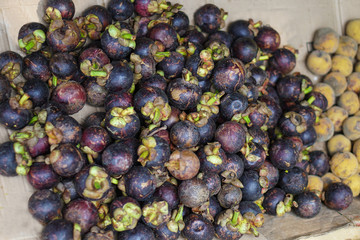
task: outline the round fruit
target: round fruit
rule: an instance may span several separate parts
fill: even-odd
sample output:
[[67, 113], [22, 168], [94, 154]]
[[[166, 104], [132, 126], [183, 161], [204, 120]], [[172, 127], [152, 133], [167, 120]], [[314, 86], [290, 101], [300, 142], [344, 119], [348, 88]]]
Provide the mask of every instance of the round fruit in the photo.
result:
[[315, 50], [310, 53], [307, 58], [306, 63], [307, 68], [314, 74], [317, 75], [323, 75], [327, 74], [330, 70], [332, 66], [332, 60], [330, 54], [320, 50]]

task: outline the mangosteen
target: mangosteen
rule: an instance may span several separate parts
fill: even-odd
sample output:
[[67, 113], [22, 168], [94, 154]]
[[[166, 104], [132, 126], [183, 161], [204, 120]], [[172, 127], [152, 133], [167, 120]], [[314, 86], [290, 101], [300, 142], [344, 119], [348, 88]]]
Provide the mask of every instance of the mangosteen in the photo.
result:
[[173, 211], [171, 218], [166, 224], [162, 224], [157, 228], [155, 230], [156, 239], [163, 240], [174, 240], [178, 239], [181, 233], [185, 226], [183, 219], [183, 211], [184, 207], [185, 206], [181, 205], [178, 207], [180, 208]]
[[100, 38], [100, 34], [104, 31], [106, 27], [112, 23], [112, 18], [110, 13], [105, 7], [98, 5], [92, 5], [83, 11], [82, 16], [84, 19], [86, 32], [90, 39], [95, 40], [101, 39]]
[[198, 150], [197, 154], [199, 158], [200, 162], [200, 169], [202, 172], [211, 173], [216, 173], [218, 174], [223, 171], [223, 165], [226, 160], [226, 156], [227, 157], [225, 152], [222, 148], [220, 143], [218, 142], [209, 142], [203, 147]]
[[151, 228], [139, 222], [134, 229], [132, 229], [128, 231], [123, 231], [118, 234], [119, 239], [127, 240], [140, 239], [152, 240], [156, 240], [154, 233]]
[[227, 18], [227, 14], [223, 9], [219, 9], [218, 7], [213, 4], [205, 4], [195, 11], [194, 15], [194, 19], [195, 23], [203, 32], [208, 33], [212, 33], [224, 27], [226, 18]]
[[120, 142], [118, 143], [114, 143], [106, 147], [102, 154], [102, 164], [109, 174], [113, 177], [117, 177], [124, 174], [130, 170], [134, 163], [134, 159], [132, 154], [131, 152], [124, 143]]
[[252, 62], [257, 56], [258, 52], [258, 48], [256, 43], [252, 38], [246, 37], [238, 37], [232, 44], [231, 48], [233, 56], [241, 60], [242, 62], [247, 63]]
[[28, 208], [31, 215], [42, 224], [44, 225], [51, 221], [62, 217], [62, 210], [63, 204], [58, 194], [46, 189], [40, 190], [34, 192], [31, 196], [28, 201]]
[[235, 21], [234, 21], [229, 24], [228, 29], [229, 34], [235, 39], [237, 39], [241, 37], [246, 37], [253, 38], [254, 36], [254, 34], [250, 26], [252, 25], [250, 21], [240, 19]]
[[53, 150], [51, 152], [49, 157], [50, 161], [51, 164], [55, 172], [61, 176], [68, 177], [74, 176], [76, 174], [81, 170], [85, 163], [85, 158], [84, 156], [78, 148], [74, 145], [70, 143], [63, 143], [58, 146]]
[[38, 51], [41, 49], [46, 40], [46, 33], [47, 29], [46, 28], [43, 24], [35, 22], [29, 22], [31, 23], [24, 24], [20, 29], [18, 35], [18, 43], [21, 50], [27, 54]]
[[136, 44], [135, 40], [136, 36], [131, 33], [130, 29], [123, 28], [120, 26], [120, 22], [116, 22], [118, 23], [112, 24], [107, 26], [105, 30], [101, 35], [101, 44], [102, 48], [108, 56], [112, 59], [118, 60], [123, 59], [129, 56], [133, 49], [135, 49]]
[[349, 207], [353, 200], [353, 195], [351, 190], [350, 187], [340, 182], [335, 182], [328, 185], [325, 190], [322, 197], [324, 203], [328, 208], [339, 211], [343, 210]]
[[185, 217], [184, 221], [185, 225], [185, 227], [182, 232], [183, 236], [188, 239], [191, 240], [199, 239], [206, 240], [211, 240], [215, 236], [215, 232], [213, 224], [207, 219], [201, 216], [202, 215], [193, 214], [193, 213]]
[[144, 223], [148, 226], [155, 229], [162, 225], [167, 223], [170, 220], [171, 216], [171, 210], [169, 207], [167, 202], [163, 200], [159, 200], [155, 198], [152, 198], [149, 202], [145, 203], [142, 208], [142, 215], [141, 217]]
[[14, 143], [10, 141], [6, 141], [0, 145], [0, 151], [1, 155], [0, 160], [0, 175], [7, 176], [26, 175], [29, 171], [30, 166], [32, 165], [32, 161], [31, 157], [27, 151], [25, 146], [18, 142]]
[[270, 147], [269, 152], [269, 157], [272, 164], [279, 169], [288, 170], [294, 167], [296, 163], [299, 156], [299, 152], [295, 149], [295, 146], [293, 142], [285, 139], [278, 139], [273, 142]]
[[148, 35], [150, 39], [161, 42], [164, 46], [166, 51], [173, 51], [178, 47], [179, 43], [177, 37], [177, 33], [173, 26], [169, 24], [165, 23], [159, 23], [150, 29]]
[[110, 177], [104, 168], [96, 165], [86, 165], [75, 177], [75, 184], [76, 190], [80, 196], [88, 200], [93, 201], [97, 201], [102, 200], [106, 198], [111, 189], [111, 182]]
[[[81, 141], [82, 131], [81, 126], [73, 117], [66, 115], [59, 115], [59, 116], [53, 119], [52, 118], [50, 123], [48, 120], [45, 125], [45, 130], [49, 140], [48, 140], [50, 144], [68, 143], [77, 144]], [[49, 115], [48, 118], [49, 120]]]
[[228, 121], [219, 125], [215, 133], [215, 137], [214, 139], [219, 142], [224, 150], [228, 153], [235, 153], [239, 152], [244, 145], [245, 143], [245, 128], [242, 124], [232, 121]]
[[145, 137], [141, 139], [142, 143], [139, 147], [137, 152], [139, 157], [137, 161], [141, 163], [142, 166], [147, 166], [145, 167], [156, 169], [161, 168], [163, 167], [165, 162], [169, 161], [171, 150], [170, 152], [170, 147], [168, 142], [162, 138], [157, 136], [148, 136], [150, 137]]
[[330, 168], [329, 162], [329, 158], [325, 152], [317, 150], [319, 151], [312, 151], [309, 153], [309, 157], [310, 169], [309, 174], [313, 175], [322, 176], [328, 172]]
[[41, 238], [44, 239], [67, 239], [80, 240], [81, 238], [81, 229], [79, 225], [78, 224], [74, 224], [64, 219], [55, 219], [48, 223], [43, 229], [41, 233]]
[[171, 50], [170, 55], [169, 55], [165, 57], [162, 61], [157, 64], [157, 69], [163, 71], [164, 75], [165, 78], [169, 79], [173, 79], [181, 77], [182, 72], [183, 74], [183, 69], [185, 64], [185, 60], [183, 56], [179, 53]]
[[282, 216], [287, 212], [291, 211], [292, 201], [293, 197], [291, 194], [287, 194], [281, 189], [276, 187], [271, 189], [270, 189], [264, 194], [264, 198], [262, 204], [262, 206], [267, 214], [277, 216]]
[[239, 89], [244, 83], [245, 79], [245, 68], [243, 64], [239, 59], [233, 58], [226, 58], [219, 61], [215, 66], [211, 80], [213, 84], [215, 89], [219, 91], [225, 91], [226, 93], [230, 93], [235, 91]]
[[27, 177], [28, 182], [36, 189], [48, 189], [54, 187], [60, 180], [60, 179], [59, 175], [55, 172], [50, 164], [47, 164], [43, 162], [36, 162], [34, 163], [33, 163], [26, 177]]
[[79, 198], [72, 201], [67, 204], [64, 210], [64, 219], [65, 219], [75, 224], [75, 223], [80, 225], [82, 234], [83, 233], [85, 233], [89, 231], [91, 227], [95, 226], [98, 223], [99, 219], [98, 211], [95, 205], [90, 201], [83, 199]]
[[165, 162], [165, 167], [167, 168], [171, 175], [180, 180], [185, 180], [190, 179], [196, 176], [199, 171], [200, 167], [200, 163], [199, 159], [195, 153], [193, 151], [185, 149], [183, 150], [179, 149], [181, 150], [176, 150], [171, 153], [169, 160], [166, 164]]
[[246, 201], [254, 201], [262, 197], [262, 187], [259, 182], [259, 175], [256, 171], [252, 170], [246, 170], [239, 179], [243, 185], [243, 188], [241, 189], [242, 193], [242, 199]]
[[155, 192], [156, 188], [155, 181], [155, 177], [153, 176], [148, 168], [139, 166], [134, 166], [124, 175], [126, 194], [131, 197], [135, 198], [136, 200], [141, 201], [145, 200], [149, 197]]
[[139, 113], [141, 117], [149, 123], [157, 124], [161, 121], [166, 121], [171, 113], [171, 108], [168, 102], [168, 99], [165, 92], [159, 88], [153, 87], [145, 87], [138, 90], [134, 95], [134, 106], [135, 110]]
[[10, 81], [14, 80], [17, 76], [19, 76], [22, 71], [23, 67], [23, 62], [22, 58], [18, 53], [11, 51], [5, 51], [0, 54], [0, 71], [1, 75], [3, 75]]
[[259, 28], [258, 27], [258, 32], [255, 38], [254, 39], [258, 46], [263, 52], [267, 53], [271, 53], [275, 51], [280, 45], [281, 40], [279, 34], [275, 29], [270, 26], [263, 26]]
[[287, 193], [294, 194], [298, 194], [304, 191], [306, 187], [308, 182], [307, 173], [302, 169], [297, 167], [293, 167], [292, 169], [280, 171], [278, 186], [282, 189]]
[[206, 185], [204, 181], [198, 178], [193, 178], [186, 180], [182, 181], [178, 188], [178, 191], [180, 202], [181, 203], [188, 207], [192, 208], [196, 208], [201, 206], [209, 200], [209, 190]]
[[118, 197], [111, 202], [110, 209], [111, 219], [112, 225], [115, 230], [119, 232], [122, 232], [128, 230], [134, 229], [138, 223], [138, 221], [142, 215], [142, 211], [139, 203], [134, 199], [130, 197], [126, 196], [121, 196], [123, 197]]
[[75, 6], [73, 1], [71, 0], [48, 0], [47, 2], [46, 0], [45, 10], [45, 14], [43, 18], [46, 22], [50, 22], [52, 20], [58, 19], [62, 19], [71, 20], [73, 17], [75, 13]]
[[119, 21], [123, 21], [131, 17], [134, 12], [134, 6], [133, 1], [129, 0], [112, 0], [108, 2], [107, 8], [111, 15], [114, 20]]
[[68, 52], [72, 51], [76, 49], [80, 43], [81, 38], [81, 34], [80, 30], [74, 21], [63, 19], [54, 19], [50, 24], [46, 35], [48, 44], [54, 51], [59, 52]]
[[140, 120], [138, 116], [133, 107], [123, 108], [118, 107], [114, 107], [106, 113], [105, 119], [104, 123], [107, 131], [108, 131], [112, 138], [119, 140], [124, 140], [135, 136], [139, 132], [140, 128]]
[[295, 195], [293, 202], [293, 209], [296, 215], [297, 215], [303, 218], [312, 218], [316, 216], [320, 211], [321, 209], [321, 201], [320, 199], [315, 193], [311, 192], [304, 192], [297, 195]]

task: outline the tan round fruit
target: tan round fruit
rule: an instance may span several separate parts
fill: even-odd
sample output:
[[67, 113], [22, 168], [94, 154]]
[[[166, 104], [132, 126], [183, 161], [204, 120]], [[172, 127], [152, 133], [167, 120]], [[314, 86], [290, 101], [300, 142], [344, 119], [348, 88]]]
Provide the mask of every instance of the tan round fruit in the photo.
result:
[[324, 51], [328, 53], [334, 53], [337, 49], [339, 45], [339, 34], [334, 30], [331, 28], [325, 27], [319, 29], [315, 32], [313, 41], [313, 45], [315, 49]]
[[339, 72], [346, 76], [348, 76], [352, 73], [353, 69], [353, 65], [351, 59], [348, 57], [340, 55], [334, 55], [332, 58], [332, 64], [331, 71], [335, 72]]
[[323, 75], [327, 74], [330, 70], [332, 65], [332, 62], [330, 54], [320, 50], [313, 50], [308, 56], [306, 61], [306, 65], [307, 67], [313, 74], [318, 75]]
[[359, 165], [358, 161], [355, 155], [350, 152], [339, 152], [334, 154], [331, 158], [330, 163], [329, 161], [330, 165], [331, 172], [335, 174], [338, 178], [344, 179], [348, 178], [353, 175], [357, 173]]
[[358, 94], [360, 93], [360, 72], [354, 72], [348, 76], [347, 79], [347, 90], [349, 90], [353, 91]]
[[351, 191], [352, 189], [353, 197], [355, 197], [359, 196], [360, 192], [360, 175], [358, 174], [354, 174], [354, 175], [344, 180], [343, 179], [343, 183], [350, 187]]
[[329, 184], [337, 182], [341, 182], [341, 179], [333, 174], [334, 173], [329, 172], [325, 174], [321, 177], [321, 178], [323, 182], [323, 189], [326, 189]]
[[360, 104], [358, 95], [355, 92], [351, 91], [346, 91], [340, 96], [337, 102], [337, 105], [343, 108], [347, 111], [349, 115], [352, 115], [356, 113], [360, 108]]
[[326, 111], [326, 115], [332, 122], [334, 126], [334, 130], [335, 132], [339, 132], [342, 131], [342, 125], [344, 120], [348, 117], [348, 113], [345, 109], [338, 106], [334, 106], [332, 107]]
[[357, 158], [360, 165], [360, 139], [356, 140], [353, 144], [352, 148], [352, 152]]
[[358, 63], [357, 61], [354, 65], [354, 67], [353, 71], [356, 72], [360, 72], [360, 60]]
[[329, 84], [333, 89], [336, 97], [341, 95], [347, 88], [347, 80], [345, 76], [342, 73], [338, 72], [330, 72], [323, 78], [323, 82]]
[[347, 22], [347, 23], [345, 27], [345, 31], [346, 35], [352, 37], [359, 45], [360, 43], [360, 19], [354, 19]]
[[343, 132], [346, 137], [353, 141], [360, 139], [360, 116], [351, 116], [344, 121], [343, 126]]
[[314, 125], [314, 128], [316, 132], [317, 136], [317, 141], [328, 141], [334, 134], [334, 126], [332, 122], [329, 118], [325, 117], [320, 117], [318, 122]]
[[321, 177], [314, 175], [308, 175], [308, 184], [306, 188], [307, 191], [309, 191], [313, 192], [320, 197], [323, 190], [324, 184], [322, 179], [321, 178]]
[[318, 92], [319, 92], [324, 95], [327, 100], [328, 104], [327, 109], [328, 109], [334, 105], [336, 101], [335, 93], [333, 89], [329, 84], [320, 82], [322, 83], [318, 83], [314, 86], [313, 91]]
[[335, 53], [341, 55], [346, 56], [352, 59], [354, 59], [357, 54], [358, 49], [358, 45], [356, 41], [352, 38], [348, 36], [340, 36], [339, 43], [339, 45]]
[[336, 134], [338, 135], [334, 135], [327, 143], [327, 147], [329, 155], [332, 156], [336, 153], [339, 152], [350, 152], [351, 150], [351, 141], [343, 135], [341, 134]]

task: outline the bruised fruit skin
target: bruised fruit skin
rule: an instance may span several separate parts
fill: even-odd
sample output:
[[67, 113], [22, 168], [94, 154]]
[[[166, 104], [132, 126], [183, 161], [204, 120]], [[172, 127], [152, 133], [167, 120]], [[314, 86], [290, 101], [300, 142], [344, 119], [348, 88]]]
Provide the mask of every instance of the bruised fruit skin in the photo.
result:
[[31, 215], [42, 224], [44, 225], [52, 220], [57, 219], [62, 217], [62, 210], [63, 204], [61, 200], [59, 195], [47, 189], [43, 190], [38, 190], [32, 194], [28, 201], [28, 208]]
[[306, 172], [300, 168], [296, 167], [292, 168], [293, 169], [282, 171], [280, 173], [278, 186], [281, 188], [287, 193], [294, 194], [298, 194], [304, 191], [305, 191], [308, 181]]
[[179, 148], [188, 148], [195, 147], [198, 143], [200, 140], [200, 135], [198, 130], [194, 123], [191, 122], [187, 120], [183, 121], [181, 121], [174, 124], [170, 130], [170, 139], [173, 144]]
[[244, 145], [245, 143], [245, 136], [246, 136], [244, 128], [245, 128], [242, 124], [232, 121], [228, 121], [218, 126], [218, 127], [215, 133], [215, 140], [219, 142], [224, 150], [228, 153], [234, 153], [239, 152]]
[[81, 139], [82, 133], [81, 125], [72, 117], [67, 115], [61, 115], [50, 121], [46, 122], [45, 126], [45, 130], [47, 135], [49, 138], [49, 143], [51, 144], [68, 143], [77, 144], [79, 143]]
[[314, 175], [308, 175], [308, 184], [305, 191], [313, 192], [314, 193], [319, 197], [321, 197], [321, 193], [323, 192], [324, 187], [324, 183], [321, 177]]
[[343, 183], [337, 182], [339, 183], [332, 183], [327, 186], [322, 197], [324, 203], [328, 208], [339, 211], [343, 210], [349, 207], [353, 200], [353, 196], [350, 187], [349, 187]]
[[243, 63], [239, 59], [233, 58], [224, 58], [217, 63], [213, 71], [213, 74], [211, 80], [213, 84], [215, 89], [219, 91], [225, 91], [226, 93], [230, 93], [235, 91], [239, 89], [244, 84], [245, 78], [245, 68]]
[[221, 206], [226, 209], [231, 208], [239, 204], [242, 198], [242, 193], [241, 189], [231, 184], [223, 184], [217, 196], [217, 198]]
[[190, 150], [185, 149], [183, 150], [176, 150], [171, 153], [169, 160], [165, 165], [165, 166], [168, 170], [172, 176], [179, 180], [185, 180], [190, 179], [196, 176], [199, 171], [200, 167], [200, 162], [197, 156], [194, 152]]
[[75, 224], [76, 223], [80, 225], [82, 233], [83, 232], [88, 232], [92, 226], [96, 225], [97, 224], [99, 220], [98, 211], [95, 205], [90, 201], [83, 199], [79, 198], [72, 201], [67, 204], [65, 209], [64, 210], [64, 219], [65, 219]]
[[272, 215], [274, 215], [281, 216], [285, 214], [284, 207], [284, 200], [286, 192], [281, 189], [276, 187], [267, 191], [264, 195], [264, 199], [262, 203], [263, 208], [265, 209], [265, 213]]
[[311, 192], [304, 192], [299, 194], [294, 197], [293, 206], [294, 213], [303, 218], [312, 218], [314, 217], [320, 212], [321, 208], [321, 201], [320, 199], [315, 193]]
[[78, 45], [80, 43], [81, 37], [80, 29], [78, 27], [75, 22], [69, 20], [57, 19], [52, 21], [51, 22], [47, 34], [47, 41], [48, 45], [52, 47], [54, 51], [63, 52], [68, 52], [74, 50]]
[[330, 70], [332, 66], [332, 60], [330, 54], [320, 50], [314, 50], [307, 56], [306, 65], [307, 67], [313, 74], [318, 75], [323, 75], [327, 74]]
[[258, 46], [263, 52], [270, 53], [274, 52], [280, 45], [281, 39], [279, 34], [276, 30], [269, 26], [264, 26], [259, 28], [259, 32], [258, 33], [254, 39], [256, 42]]
[[331, 28], [325, 27], [327, 28], [321, 28], [316, 31], [313, 40], [313, 47], [318, 50], [321, 50], [330, 54], [334, 53], [338, 49], [340, 37], [338, 33], [334, 30]]
[[210, 240], [214, 238], [215, 232], [213, 224], [207, 219], [201, 216], [202, 215], [193, 214], [193, 213], [185, 217], [184, 221], [185, 225], [185, 227], [182, 232], [184, 236], [188, 239], [194, 239]]
[[81, 170], [85, 163], [85, 158], [78, 148], [76, 148], [73, 144], [67, 143], [65, 143], [60, 145], [50, 153], [50, 162], [55, 172], [61, 176], [66, 177], [70, 177], [76, 174]]
[[65, 109], [66, 113], [70, 115], [78, 112], [85, 106], [86, 100], [86, 94], [85, 90], [82, 85], [76, 82], [72, 81], [67, 81], [69, 82], [64, 82], [57, 86], [53, 92], [52, 93], [51, 100], [56, 102], [64, 106], [64, 111]]
[[358, 94], [360, 93], [360, 72], [356, 72], [358, 71], [354, 72], [347, 77], [347, 90], [353, 91]]
[[176, 49], [178, 47], [179, 43], [177, 37], [177, 33], [174, 28], [170, 25], [166, 23], [159, 23], [150, 29], [148, 34], [149, 38], [155, 41], [158, 41], [162, 43], [167, 51], [172, 51]]
[[209, 190], [204, 182], [200, 179], [196, 178], [191, 178], [193, 179], [185, 180], [179, 185], [178, 190], [179, 198], [181, 203], [188, 207], [193, 208], [199, 207], [205, 203], [209, 198]]
[[143, 201], [149, 197], [155, 192], [156, 188], [154, 176], [151, 174], [150, 170], [145, 167], [136, 166], [132, 168], [131, 168], [129, 172], [126, 173], [124, 177], [125, 179], [125, 186], [126, 192], [129, 196], [134, 198], [139, 201]]

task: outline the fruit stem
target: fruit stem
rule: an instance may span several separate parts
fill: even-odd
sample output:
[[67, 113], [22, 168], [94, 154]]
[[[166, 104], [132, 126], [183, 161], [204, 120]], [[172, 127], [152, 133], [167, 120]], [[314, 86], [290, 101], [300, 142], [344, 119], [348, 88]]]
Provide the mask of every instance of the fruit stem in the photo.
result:
[[183, 216], [183, 212], [184, 206], [182, 205], [180, 205], [178, 212], [175, 218], [175, 222], [179, 222], [182, 218]]
[[[306, 94], [310, 93], [313, 89], [312, 86], [308, 86], [310, 87], [306, 88], [303, 92]], [[312, 95], [312, 97], [313, 97], [313, 96]]]
[[239, 211], [235, 211], [233, 212], [233, 216], [231, 222], [231, 223], [233, 226], [237, 225], [238, 219], [240, 212]]
[[28, 53], [30, 49], [31, 50], [35, 45], [35, 40], [33, 40], [29, 41], [25, 46], [25, 50], [26, 49]]
[[106, 71], [98, 70], [93, 70], [91, 71], [90, 72], [90, 76], [93, 77], [105, 77], [107, 76], [107, 72]]
[[315, 96], [311, 96], [307, 101], [310, 105], [316, 100]]

